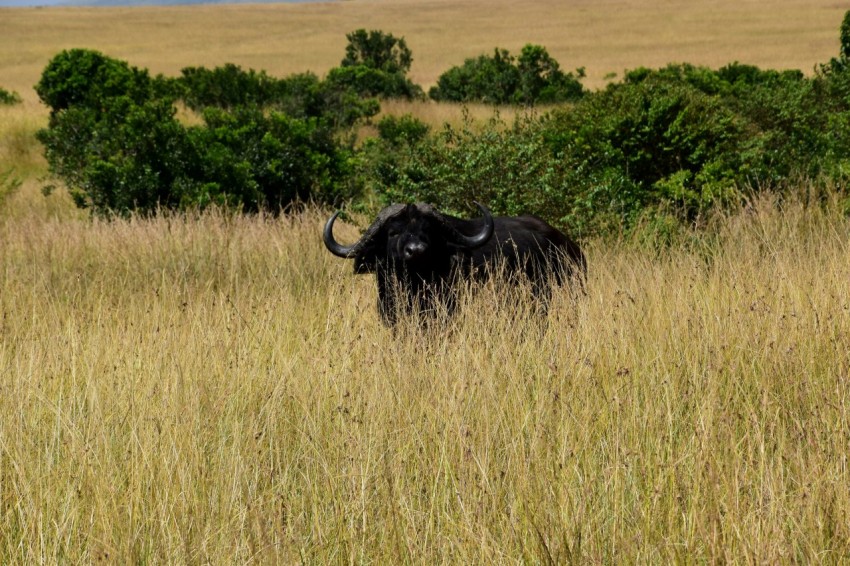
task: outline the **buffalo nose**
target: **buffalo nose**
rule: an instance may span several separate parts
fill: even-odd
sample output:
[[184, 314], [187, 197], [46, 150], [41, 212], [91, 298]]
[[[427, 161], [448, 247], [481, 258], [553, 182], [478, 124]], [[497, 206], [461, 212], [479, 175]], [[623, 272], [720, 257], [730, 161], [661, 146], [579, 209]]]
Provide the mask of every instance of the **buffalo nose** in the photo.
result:
[[420, 255], [425, 251], [426, 247], [423, 243], [419, 242], [408, 242], [404, 247], [404, 256], [405, 260], [409, 260], [416, 257]]

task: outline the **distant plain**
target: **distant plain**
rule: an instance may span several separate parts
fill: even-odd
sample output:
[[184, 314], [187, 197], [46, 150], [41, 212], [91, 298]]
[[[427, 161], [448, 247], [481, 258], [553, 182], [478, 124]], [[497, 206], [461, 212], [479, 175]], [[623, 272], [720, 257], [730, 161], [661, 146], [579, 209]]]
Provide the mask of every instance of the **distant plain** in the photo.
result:
[[735, 61], [781, 69], [795, 68], [808, 72], [838, 53], [838, 28], [846, 6], [832, 0], [708, 1], [662, 0], [647, 2], [632, 0], [537, 0], [526, 2], [503, 0], [355, 0], [332, 3], [247, 4], [140, 7], [7, 8], [0, 13], [0, 85], [19, 91], [27, 101], [35, 98], [32, 88], [49, 59], [60, 50], [73, 47], [93, 48], [156, 73], [176, 75], [183, 66], [214, 66], [229, 62], [279, 75], [310, 70], [321, 75], [342, 60], [346, 33], [358, 28], [379, 29], [405, 38], [413, 53], [412, 79], [428, 88], [443, 71], [469, 57], [491, 52], [497, 46], [516, 52], [526, 43], [543, 44], [567, 71], [583, 66], [587, 71], [586, 87], [597, 88], [627, 70], [638, 66], [659, 67], [671, 62], [688, 62], [716, 67]]

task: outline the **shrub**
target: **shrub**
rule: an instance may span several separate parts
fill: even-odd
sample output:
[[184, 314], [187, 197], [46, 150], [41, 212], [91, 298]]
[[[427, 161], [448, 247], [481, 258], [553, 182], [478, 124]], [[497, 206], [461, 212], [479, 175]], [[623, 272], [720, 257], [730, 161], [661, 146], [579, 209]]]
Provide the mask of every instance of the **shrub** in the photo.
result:
[[423, 90], [406, 76], [412, 62], [412, 54], [404, 39], [376, 30], [368, 31], [359, 29], [346, 35], [348, 42], [345, 56], [341, 62], [341, 66], [330, 71], [326, 79], [328, 88], [335, 90], [349, 90], [360, 96], [371, 97], [415, 99], [424, 97]]
[[210, 70], [203, 67], [188, 67], [181, 70], [181, 77], [176, 80], [181, 88], [182, 97], [187, 106], [197, 111], [210, 106], [227, 109], [247, 105], [267, 106], [279, 98], [279, 81], [269, 76], [263, 71], [257, 72], [252, 69], [245, 71], [235, 64], [227, 63], [223, 66]]
[[175, 90], [188, 106], [199, 113], [208, 107], [229, 110], [247, 106], [278, 110], [296, 118], [325, 118], [336, 128], [349, 128], [359, 121], [374, 115], [380, 110], [377, 101], [365, 98], [372, 95], [355, 90], [352, 85], [332, 78], [323, 82], [314, 73], [295, 74], [282, 79], [273, 78], [264, 72], [244, 71], [238, 66], [229, 63], [211, 70], [201, 67], [188, 67], [181, 71], [182, 76], [174, 81], [178, 85]]
[[412, 52], [407, 46], [404, 38], [396, 38], [391, 34], [387, 34], [378, 30], [373, 30], [368, 32], [364, 29], [359, 29], [346, 35], [348, 42], [345, 56], [341, 63], [341, 67], [351, 67], [362, 66], [392, 74], [406, 74], [409, 70], [412, 63]]
[[311, 200], [328, 203], [337, 203], [354, 196], [354, 185], [350, 182], [351, 154], [336, 143], [332, 129], [316, 118], [296, 119], [279, 112], [264, 113], [257, 108], [243, 107], [230, 112], [211, 108], [204, 111], [205, 126], [189, 129], [189, 139], [194, 155], [184, 181], [184, 206], [206, 205], [212, 203], [236, 206], [247, 212], [284, 210], [296, 203]]
[[411, 100], [423, 97], [422, 88], [413, 83], [402, 74], [398, 73], [392, 73], [362, 65], [335, 68], [330, 70], [326, 79], [326, 88], [335, 91], [350, 91], [361, 97], [401, 98]]
[[372, 190], [379, 195], [382, 202], [407, 202], [419, 200], [432, 203], [449, 212], [466, 213], [472, 200], [484, 201], [497, 214], [536, 213], [569, 228], [574, 232], [588, 232], [588, 224], [577, 225], [572, 222], [571, 203], [574, 199], [571, 172], [561, 165], [541, 134], [546, 118], [526, 116], [517, 119], [511, 127], [497, 118], [481, 128], [473, 127], [469, 118], [460, 130], [447, 125], [441, 133], [426, 136], [416, 143], [397, 143], [391, 138], [372, 141], [368, 148], [373, 156], [367, 175]]
[[524, 46], [517, 60], [506, 50], [496, 48], [492, 56], [482, 55], [476, 58], [467, 59], [462, 66], [451, 68], [440, 76], [436, 85], [429, 92], [429, 96], [435, 100], [466, 102], [476, 101], [494, 104], [523, 104], [548, 103], [578, 100], [585, 92], [579, 81], [584, 75], [583, 69], [579, 69], [575, 75], [561, 71], [558, 62], [550, 56], [544, 47], [529, 44]]
[[511, 102], [519, 87], [520, 77], [512, 57], [507, 50], [496, 48], [492, 57], [484, 55], [466, 60], [462, 66], [451, 68], [439, 77], [436, 85], [430, 89], [429, 95], [433, 100], [440, 101], [470, 102], [475, 101], [493, 104], [505, 104]]
[[165, 95], [169, 89], [169, 83], [160, 77], [152, 79], [147, 71], [131, 67], [128, 63], [108, 57], [96, 51], [85, 49], [72, 49], [63, 51], [51, 60], [43, 72], [35, 89], [40, 98], [51, 110], [51, 116], [74, 105], [97, 109], [103, 101], [117, 97], [124, 97], [137, 104]]
[[175, 111], [169, 100], [155, 99], [137, 103], [125, 96], [102, 99], [102, 108], [96, 109], [81, 105], [73, 105], [53, 115], [49, 128], [38, 131], [37, 137], [45, 147], [45, 153], [51, 172], [65, 182], [76, 205], [100, 214], [125, 213], [134, 210], [144, 213], [152, 213], [158, 208], [176, 208], [182, 201], [180, 192], [182, 169], [188, 160], [186, 130], [174, 119]]
[[409, 114], [406, 114], [400, 117], [389, 115], [382, 118], [377, 125], [378, 134], [380, 139], [392, 145], [396, 145], [401, 143], [414, 144], [423, 140], [430, 130], [429, 126], [423, 122]]
[[9, 91], [1, 87], [0, 88], [0, 104], [5, 105], [12, 105], [17, 104], [21, 102], [21, 97], [17, 93], [13, 91]]
[[520, 81], [519, 90], [514, 96], [514, 101], [522, 104], [551, 103], [577, 100], [583, 95], [583, 88], [578, 79], [584, 77], [584, 69], [578, 69], [575, 76], [571, 73], [566, 74], [561, 71], [558, 62], [550, 56], [545, 48], [537, 45], [528, 44], [523, 47], [517, 62]]
[[[60, 54], [47, 68], [37, 90], [52, 110], [48, 128], [38, 131], [51, 172], [66, 183], [76, 204], [100, 214], [155, 213], [160, 207], [169, 209], [224, 204], [248, 211], [269, 210], [276, 212], [307, 199], [333, 203], [352, 196], [356, 186], [350, 174], [350, 151], [337, 141], [332, 120], [322, 117], [294, 117], [275, 111], [267, 111], [254, 104], [236, 105], [231, 109], [203, 107], [204, 126], [185, 127], [175, 119], [174, 91], [164, 79], [151, 80], [146, 73], [97, 53], [77, 50]], [[227, 72], [206, 77], [242, 77], [240, 69], [231, 66]], [[309, 93], [312, 88], [310, 79], [299, 80], [294, 90]], [[81, 81], [88, 74], [105, 78], [106, 82]], [[234, 99], [228, 95], [213, 102], [230, 104]], [[82, 69], [74, 68], [74, 62], [81, 62]]]

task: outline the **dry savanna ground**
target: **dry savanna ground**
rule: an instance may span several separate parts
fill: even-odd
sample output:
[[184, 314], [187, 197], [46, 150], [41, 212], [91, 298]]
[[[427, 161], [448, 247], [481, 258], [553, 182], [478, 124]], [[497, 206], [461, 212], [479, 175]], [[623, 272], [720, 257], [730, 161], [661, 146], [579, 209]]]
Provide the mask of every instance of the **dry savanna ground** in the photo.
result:
[[[659, 249], [621, 240], [583, 242], [591, 265], [585, 295], [559, 291], [544, 323], [524, 297], [490, 285], [466, 291], [460, 313], [445, 329], [422, 332], [406, 325], [395, 335], [378, 322], [374, 282], [324, 251], [319, 236], [327, 211], [311, 210], [290, 218], [239, 217], [219, 212], [109, 222], [87, 218], [60, 189], [47, 198], [38, 191], [46, 168], [32, 134], [46, 119], [30, 89], [50, 56], [61, 47], [90, 46], [158, 72], [231, 61], [280, 74], [307, 69], [324, 71], [341, 58], [345, 32], [360, 26], [406, 35], [416, 57], [415, 78], [425, 84], [458, 60], [496, 45], [517, 48], [527, 41], [543, 43], [566, 65], [586, 65], [592, 85], [608, 72], [681, 60], [718, 65], [734, 60], [807, 70], [837, 53], [837, 29], [845, 8], [833, 2], [527, 2], [351, 1], [337, 4], [139, 9], [0, 9], [0, 85], [22, 92], [25, 104], [0, 110], [0, 174], [12, 167], [22, 186], [0, 182], [0, 563], [664, 563], [846, 563], [850, 558], [850, 222], [836, 193], [814, 202], [807, 187], [781, 202], [765, 197], [714, 221], [709, 235], [695, 235], [685, 246]], [[340, 225], [339, 239], [355, 239], [356, 227]], [[441, 105], [422, 105], [439, 122]]]

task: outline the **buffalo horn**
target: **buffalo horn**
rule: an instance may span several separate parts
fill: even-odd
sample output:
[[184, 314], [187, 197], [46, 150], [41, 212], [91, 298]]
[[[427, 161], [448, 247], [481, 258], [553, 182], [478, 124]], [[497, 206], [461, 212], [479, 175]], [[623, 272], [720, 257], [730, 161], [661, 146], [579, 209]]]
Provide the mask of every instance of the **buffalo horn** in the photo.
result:
[[341, 245], [334, 239], [333, 232], [333, 226], [336, 219], [340, 213], [338, 210], [327, 222], [324, 228], [323, 235], [323, 241], [329, 251], [336, 256], [343, 258], [348, 258], [353, 257], [353, 253], [357, 245], [347, 246]]
[[456, 242], [462, 246], [471, 249], [479, 247], [487, 243], [492, 236], [494, 231], [494, 223], [492, 215], [486, 207], [475, 201], [475, 204], [484, 216], [485, 223], [483, 229], [477, 234], [471, 236], [467, 236], [458, 232], [455, 237]]

